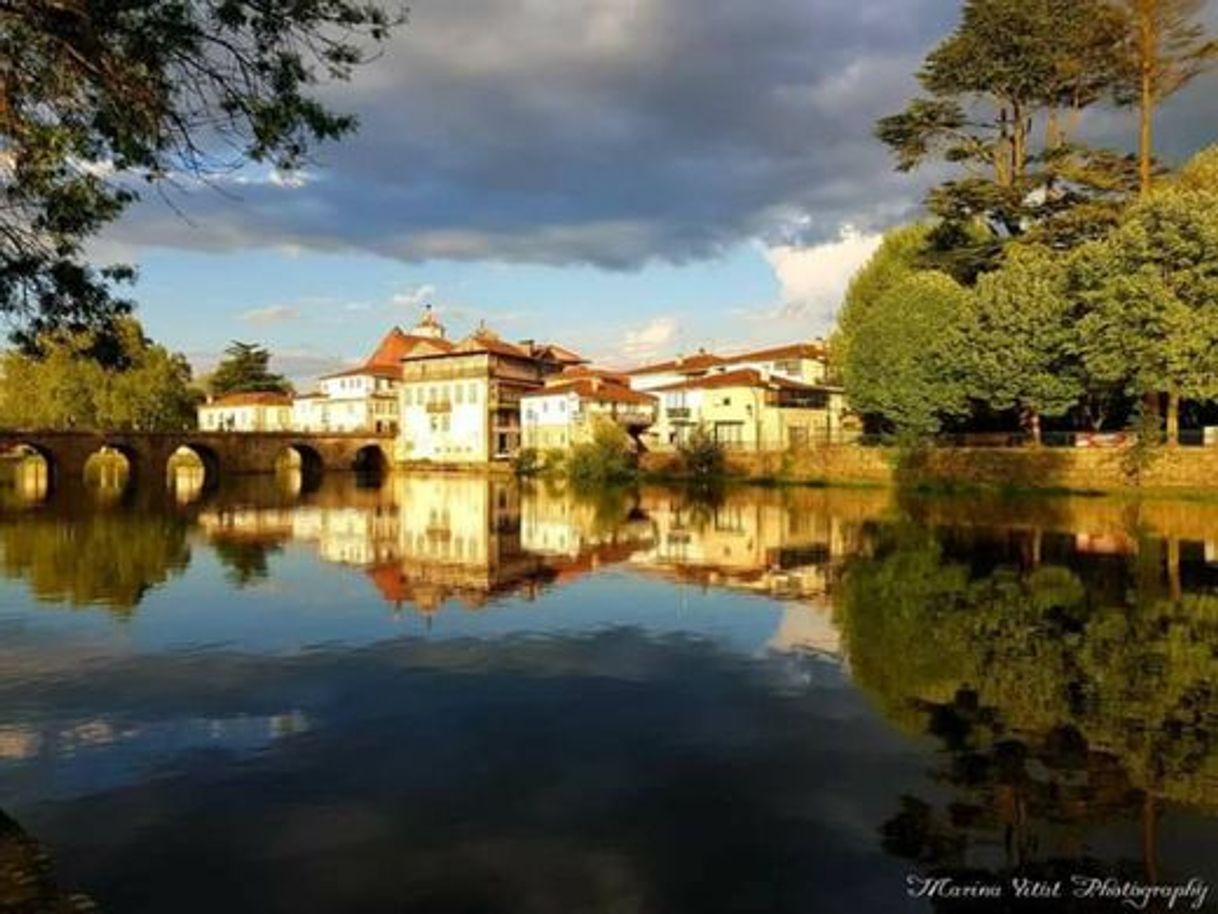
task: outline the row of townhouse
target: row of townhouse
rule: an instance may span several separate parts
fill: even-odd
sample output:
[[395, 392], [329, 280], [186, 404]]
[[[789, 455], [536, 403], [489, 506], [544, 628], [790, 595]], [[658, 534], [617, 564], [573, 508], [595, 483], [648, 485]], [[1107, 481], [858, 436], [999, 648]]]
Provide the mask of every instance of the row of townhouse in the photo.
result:
[[623, 372], [595, 368], [569, 349], [532, 340], [508, 342], [483, 325], [462, 340], [452, 342], [429, 307], [410, 333], [394, 327], [362, 365], [320, 378], [317, 391], [294, 397], [272, 393], [247, 393], [218, 398], [199, 407], [199, 425], [205, 430], [335, 432], [365, 431], [394, 434], [397, 462], [463, 465], [482, 465], [510, 459], [522, 449], [564, 450], [588, 440], [599, 421], [611, 420], [625, 429], [640, 450], [675, 450], [700, 426], [729, 448], [779, 449], [833, 439], [848, 420], [842, 389], [828, 383], [823, 343], [802, 343], [729, 355], [700, 352]]

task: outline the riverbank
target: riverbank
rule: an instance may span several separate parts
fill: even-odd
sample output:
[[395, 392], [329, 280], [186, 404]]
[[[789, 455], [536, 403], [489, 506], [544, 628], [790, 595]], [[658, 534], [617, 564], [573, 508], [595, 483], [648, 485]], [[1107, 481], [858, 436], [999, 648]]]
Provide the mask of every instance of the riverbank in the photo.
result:
[[[727, 454], [727, 478], [754, 483], [811, 485], [860, 485], [947, 489], [1019, 489], [1082, 493], [1128, 492], [1218, 495], [1218, 448], [1162, 448], [1140, 451], [1129, 448], [936, 448], [912, 453], [890, 448], [832, 445], [795, 452]], [[678, 480], [682, 475], [678, 454], [643, 454], [639, 468], [649, 478]]]

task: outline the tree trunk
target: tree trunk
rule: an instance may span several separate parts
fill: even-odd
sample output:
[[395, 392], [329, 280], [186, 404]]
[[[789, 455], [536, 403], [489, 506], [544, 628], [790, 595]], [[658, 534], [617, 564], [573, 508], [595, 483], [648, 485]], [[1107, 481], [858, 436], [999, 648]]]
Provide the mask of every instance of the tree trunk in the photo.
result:
[[1174, 602], [1178, 602], [1182, 597], [1182, 587], [1180, 563], [1180, 540], [1176, 537], [1167, 537], [1166, 564], [1170, 599]]
[[1152, 885], [1156, 884], [1158, 871], [1157, 858], [1157, 814], [1154, 797], [1150, 790], [1146, 790], [1144, 794], [1142, 813], [1142, 848], [1146, 879]]
[[1033, 447], [1038, 447], [1042, 444], [1041, 425], [1041, 418], [1039, 412], [1033, 408], [1026, 411], [1025, 424]]
[[1169, 389], [1167, 397], [1167, 409], [1166, 422], [1167, 444], [1171, 446], [1177, 446], [1179, 442], [1179, 410], [1180, 398], [1174, 387]]
[[1160, 442], [1161, 428], [1161, 412], [1160, 393], [1148, 393], [1143, 396], [1142, 405], [1144, 413], [1148, 420], [1143, 423], [1141, 431], [1147, 427], [1153, 428], [1154, 440], [1147, 443], [1157, 446]]
[[1153, 77], [1155, 60], [1157, 56], [1157, 43], [1153, 15], [1154, 0], [1139, 0], [1137, 5], [1138, 27], [1139, 83], [1140, 94], [1139, 103], [1139, 191], [1142, 196], [1148, 195], [1151, 184], [1151, 166], [1153, 155], [1153, 119], [1155, 104], [1154, 81]]

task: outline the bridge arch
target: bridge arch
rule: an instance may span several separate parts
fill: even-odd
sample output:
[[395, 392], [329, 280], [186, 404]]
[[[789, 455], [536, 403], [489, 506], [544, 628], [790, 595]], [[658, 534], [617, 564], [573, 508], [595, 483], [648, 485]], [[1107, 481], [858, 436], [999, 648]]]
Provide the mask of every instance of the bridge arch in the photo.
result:
[[319, 485], [325, 469], [325, 461], [319, 450], [307, 442], [293, 440], [286, 444], [275, 460], [276, 473], [286, 472], [294, 476], [298, 474], [301, 491], [310, 491]]
[[95, 488], [96, 493], [106, 501], [122, 499], [135, 489], [139, 478], [144, 475], [139, 454], [130, 445], [102, 440], [85, 458], [82, 468], [82, 482], [87, 486]]
[[54, 489], [55, 475], [59, 468], [51, 451], [32, 442], [17, 441], [6, 447], [0, 448], [0, 458], [9, 463], [11, 475], [6, 472], [6, 480], [10, 482], [15, 495], [23, 502], [36, 503], [45, 500]]
[[220, 457], [215, 449], [199, 442], [187, 439], [182, 442], [170, 455], [166, 462], [165, 470], [167, 485], [181, 501], [192, 501], [204, 492], [211, 491], [218, 485], [221, 467]]
[[350, 468], [358, 473], [383, 475], [389, 467], [390, 460], [384, 449], [378, 444], [372, 443], [358, 448], [353, 456]]

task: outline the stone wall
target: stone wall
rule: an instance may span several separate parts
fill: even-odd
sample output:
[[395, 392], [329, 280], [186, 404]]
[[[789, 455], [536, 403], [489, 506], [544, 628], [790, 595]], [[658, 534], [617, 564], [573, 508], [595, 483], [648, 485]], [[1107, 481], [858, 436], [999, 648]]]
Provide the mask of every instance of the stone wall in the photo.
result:
[[[895, 450], [851, 445], [834, 445], [796, 453], [730, 454], [728, 460], [731, 473], [745, 477], [810, 482], [890, 484], [894, 483], [1058, 488], [1082, 491], [1105, 491], [1141, 489], [1218, 489], [1218, 448], [1164, 448], [1152, 453], [1140, 470], [1124, 448], [946, 448], [930, 450], [900, 465]], [[655, 472], [676, 472], [678, 464], [675, 454], [643, 454], [643, 469]]]

